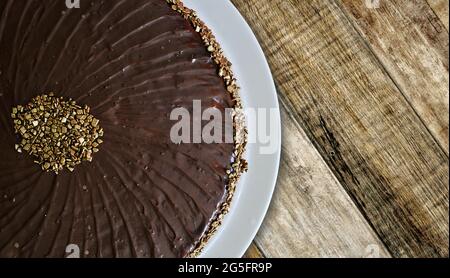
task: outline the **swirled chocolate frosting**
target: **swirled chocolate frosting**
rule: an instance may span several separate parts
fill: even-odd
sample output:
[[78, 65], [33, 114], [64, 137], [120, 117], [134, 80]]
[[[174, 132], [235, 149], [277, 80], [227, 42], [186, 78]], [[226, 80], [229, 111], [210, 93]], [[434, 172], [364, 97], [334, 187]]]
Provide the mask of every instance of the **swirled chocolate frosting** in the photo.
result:
[[[173, 144], [170, 138], [170, 131], [174, 123], [168, 116], [175, 107], [184, 107], [191, 111], [194, 100], [201, 100], [203, 108], [216, 107], [225, 113], [225, 108], [233, 107], [233, 102], [201, 38], [188, 21], [162, 0], [80, 0], [80, 8], [67, 9], [65, 0], [0, 0], [0, 257], [65, 257], [67, 245], [79, 246], [81, 257], [185, 257], [192, 251], [207, 230], [226, 194], [227, 182], [226, 170], [233, 158], [234, 144]], [[32, 156], [17, 152], [14, 147], [19, 138], [14, 134], [11, 107], [27, 104], [33, 97], [49, 92], [90, 107], [93, 115], [99, 119], [104, 130], [104, 142], [91, 163], [85, 162], [76, 167], [74, 172], [63, 171], [58, 174], [43, 171], [33, 160]]]

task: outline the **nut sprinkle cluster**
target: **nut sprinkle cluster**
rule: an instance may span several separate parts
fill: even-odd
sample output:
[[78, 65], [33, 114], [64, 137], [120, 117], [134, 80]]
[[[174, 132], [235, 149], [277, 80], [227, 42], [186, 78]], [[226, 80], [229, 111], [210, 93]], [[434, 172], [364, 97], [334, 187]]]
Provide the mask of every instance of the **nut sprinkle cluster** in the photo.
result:
[[20, 143], [15, 145], [16, 150], [20, 153], [25, 152], [35, 157], [35, 163], [39, 164], [43, 170], [48, 172], [52, 171], [58, 174], [59, 171], [66, 169], [72, 172], [77, 165], [84, 161], [92, 162], [93, 154], [99, 151], [99, 146], [103, 143], [102, 139], [104, 131], [99, 124], [99, 120], [93, 117], [90, 113], [90, 108], [86, 106], [84, 108], [78, 105], [72, 100], [66, 101], [61, 97], [56, 97], [52, 92], [51, 94], [38, 96], [32, 99], [30, 103], [24, 106], [19, 105], [13, 108], [11, 116], [14, 122], [14, 127], [15, 131], [21, 138]]

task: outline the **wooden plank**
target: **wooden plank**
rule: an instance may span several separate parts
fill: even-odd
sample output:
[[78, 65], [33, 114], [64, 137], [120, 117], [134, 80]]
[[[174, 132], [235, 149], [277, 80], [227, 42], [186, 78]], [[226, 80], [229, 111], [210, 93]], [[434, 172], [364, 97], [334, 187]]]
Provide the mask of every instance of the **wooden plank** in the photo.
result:
[[449, 29], [449, 1], [447, 0], [427, 0], [428, 3], [444, 25], [446, 28], [448, 32]]
[[250, 259], [254, 259], [265, 258], [264, 254], [262, 252], [259, 248], [255, 243], [252, 243], [248, 249], [243, 257], [246, 258]]
[[367, 42], [402, 92], [414, 108], [441, 146], [449, 154], [449, 72], [448, 51], [449, 44], [448, 31], [425, 0], [402, 0], [380, 1], [379, 7], [371, 9], [366, 6], [364, 1], [342, 0], [338, 2], [354, 25]]
[[[415, 112], [390, 78], [380, 63], [334, 2], [316, 0], [306, 1], [282, 0], [263, 1], [253, 0], [232, 0], [253, 28], [267, 56], [280, 91], [280, 97], [304, 130], [341, 183], [393, 255], [397, 257], [435, 257], [448, 256], [449, 231], [448, 226], [448, 157], [436, 142]], [[283, 229], [274, 230], [273, 238], [267, 237], [266, 241], [289, 236], [291, 228], [304, 225], [302, 221], [292, 222], [286, 221]], [[290, 216], [294, 213], [274, 205], [271, 213]], [[307, 205], [290, 197], [287, 191], [286, 196], [294, 203], [293, 207], [300, 211]], [[303, 184], [298, 182], [290, 186], [297, 186], [300, 193]], [[303, 157], [302, 150], [297, 150], [297, 157]], [[299, 244], [304, 240], [300, 238], [291, 245]], [[258, 244], [262, 247], [264, 242], [259, 239]], [[321, 176], [324, 169], [315, 174]], [[267, 221], [265, 228], [272, 221]]]
[[271, 257], [365, 257], [371, 254], [372, 249], [376, 250], [373, 255], [377, 257], [386, 257], [390, 255], [335, 177], [305, 134], [283, 106], [282, 111], [283, 138], [281, 166], [276, 191], [267, 217], [255, 240], [266, 256]]

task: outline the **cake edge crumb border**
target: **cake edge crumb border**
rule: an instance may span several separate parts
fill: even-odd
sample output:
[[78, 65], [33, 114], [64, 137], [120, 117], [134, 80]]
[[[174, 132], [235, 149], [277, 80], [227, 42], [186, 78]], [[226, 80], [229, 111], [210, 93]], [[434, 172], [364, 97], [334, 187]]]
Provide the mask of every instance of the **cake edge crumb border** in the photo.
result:
[[226, 190], [226, 194], [222, 203], [218, 205], [218, 210], [196, 245], [187, 255], [188, 258], [194, 258], [199, 256], [211, 238], [215, 235], [222, 223], [224, 216], [229, 213], [232, 200], [233, 199], [237, 184], [242, 174], [248, 170], [248, 163], [243, 157], [246, 149], [248, 138], [248, 131], [245, 122], [245, 117], [243, 112], [243, 108], [240, 96], [240, 90], [233, 72], [231, 68], [232, 64], [225, 56], [221, 47], [210, 28], [200, 19], [195, 11], [185, 6], [182, 0], [165, 0], [171, 7], [187, 20], [189, 21], [195, 30], [201, 37], [205, 45], [206, 49], [210, 52], [214, 62], [219, 68], [218, 74], [223, 80], [232, 98], [234, 112], [233, 116], [234, 138], [234, 160], [227, 171], [228, 179], [228, 184]]

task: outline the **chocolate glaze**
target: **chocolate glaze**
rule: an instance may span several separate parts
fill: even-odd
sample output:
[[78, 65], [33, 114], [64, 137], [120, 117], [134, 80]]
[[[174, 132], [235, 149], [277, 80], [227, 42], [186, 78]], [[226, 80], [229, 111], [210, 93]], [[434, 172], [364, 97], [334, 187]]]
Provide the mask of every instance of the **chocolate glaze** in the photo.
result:
[[[214, 106], [222, 110], [234, 105], [200, 37], [187, 21], [162, 0], [111, 0], [81, 1], [81, 9], [67, 9], [64, 0], [1, 0], [0, 6], [0, 257], [64, 257], [67, 244], [78, 244], [82, 257], [185, 257], [191, 252], [207, 229], [226, 193], [227, 180], [226, 169], [232, 160], [233, 144], [173, 144], [170, 140], [170, 130], [174, 122], [168, 119], [173, 107], [185, 107], [191, 110], [193, 99], [201, 100], [204, 108]], [[13, 145], [17, 143], [10, 114], [13, 106], [29, 102], [34, 96], [53, 91], [59, 96], [76, 100], [80, 104], [90, 106], [92, 114], [99, 119], [105, 131], [104, 142], [92, 163], [84, 162], [71, 173], [64, 171], [58, 175], [43, 172], [30, 156], [16, 152]]]

